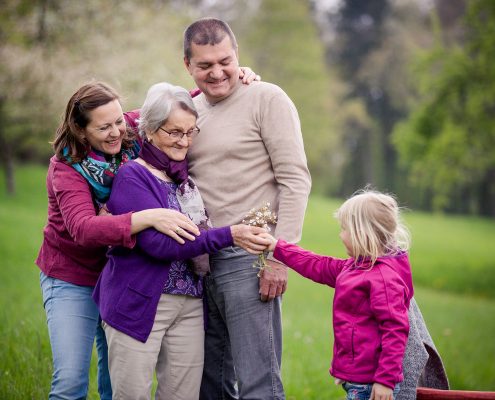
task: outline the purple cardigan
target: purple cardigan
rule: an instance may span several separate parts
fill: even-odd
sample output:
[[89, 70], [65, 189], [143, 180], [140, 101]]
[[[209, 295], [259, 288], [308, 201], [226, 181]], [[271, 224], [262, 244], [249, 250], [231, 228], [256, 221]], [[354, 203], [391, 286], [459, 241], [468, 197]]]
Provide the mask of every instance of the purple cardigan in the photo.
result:
[[[102, 319], [116, 329], [142, 342], [146, 342], [153, 325], [158, 303], [168, 276], [171, 261], [191, 258], [201, 254], [215, 252], [224, 247], [234, 245], [229, 226], [204, 231], [193, 241], [187, 241], [182, 245], [169, 237], [153, 229], [147, 229], [138, 234], [136, 246], [132, 249], [121, 247], [114, 247], [108, 253], [108, 261], [94, 289], [93, 298], [99, 307]], [[154, 208], [168, 208], [168, 185], [164, 185], [144, 167], [134, 161], [130, 161], [120, 169], [114, 181], [110, 198], [107, 204], [109, 211], [114, 215]]]

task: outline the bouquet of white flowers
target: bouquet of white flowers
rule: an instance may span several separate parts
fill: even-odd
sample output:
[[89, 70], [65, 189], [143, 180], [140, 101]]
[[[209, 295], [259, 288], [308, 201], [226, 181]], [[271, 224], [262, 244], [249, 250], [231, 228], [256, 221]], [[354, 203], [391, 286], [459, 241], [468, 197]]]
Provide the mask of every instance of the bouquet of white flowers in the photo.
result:
[[[269, 202], [265, 202], [263, 206], [258, 209], [251, 209], [249, 213], [245, 217], [242, 221], [243, 224], [265, 228], [267, 231], [271, 231], [269, 224], [277, 224], [277, 217], [275, 213], [271, 211]], [[260, 278], [262, 271], [266, 268], [270, 268], [266, 261], [266, 257], [269, 251], [266, 251], [258, 256], [258, 260], [253, 265], [253, 267], [259, 269], [258, 276]]]

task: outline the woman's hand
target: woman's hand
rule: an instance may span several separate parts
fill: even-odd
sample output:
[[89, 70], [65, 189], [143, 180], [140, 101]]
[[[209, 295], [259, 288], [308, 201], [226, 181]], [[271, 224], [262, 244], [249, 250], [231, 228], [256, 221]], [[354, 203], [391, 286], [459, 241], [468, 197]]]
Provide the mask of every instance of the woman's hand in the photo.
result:
[[154, 209], [150, 209], [137, 212], [132, 214], [132, 224], [131, 233], [137, 233], [143, 230], [151, 227], [164, 234], [169, 236], [181, 244], [185, 243], [185, 239], [193, 241], [200, 233], [198, 227], [185, 215], [175, 210], [162, 208], [158, 208]]
[[249, 84], [254, 81], [261, 81], [261, 77], [254, 72], [251, 68], [247, 67], [239, 67], [240, 72], [239, 77], [242, 81], [242, 83], [247, 84]]
[[393, 400], [393, 391], [392, 389], [388, 387], [378, 383], [374, 383], [372, 387], [372, 391], [371, 393], [370, 400]]
[[267, 249], [270, 244], [270, 240], [262, 237], [259, 234], [266, 233], [265, 229], [258, 227], [240, 224], [231, 226], [231, 232], [235, 245], [240, 247], [244, 249], [248, 252], [252, 254], [260, 254]]
[[273, 252], [275, 248], [277, 243], [277, 239], [270, 234], [266, 232], [265, 233], [261, 233], [259, 236], [270, 241], [270, 243], [267, 249], [269, 251]]
[[98, 216], [107, 216], [112, 215], [109, 211], [106, 206], [106, 204], [103, 204], [98, 213]]

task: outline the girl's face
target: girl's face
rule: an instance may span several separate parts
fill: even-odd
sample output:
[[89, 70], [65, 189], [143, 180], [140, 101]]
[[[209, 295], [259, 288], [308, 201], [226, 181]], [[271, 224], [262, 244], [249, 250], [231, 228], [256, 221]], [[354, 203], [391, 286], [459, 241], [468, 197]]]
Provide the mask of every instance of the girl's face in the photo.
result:
[[346, 249], [347, 253], [350, 257], [354, 257], [350, 236], [350, 235], [347, 230], [342, 227], [339, 235]]
[[118, 100], [114, 100], [106, 104], [96, 108], [88, 113], [90, 121], [84, 130], [85, 136], [91, 146], [95, 149], [109, 155], [114, 155], [120, 152], [123, 138], [126, 130], [126, 125], [121, 106]]

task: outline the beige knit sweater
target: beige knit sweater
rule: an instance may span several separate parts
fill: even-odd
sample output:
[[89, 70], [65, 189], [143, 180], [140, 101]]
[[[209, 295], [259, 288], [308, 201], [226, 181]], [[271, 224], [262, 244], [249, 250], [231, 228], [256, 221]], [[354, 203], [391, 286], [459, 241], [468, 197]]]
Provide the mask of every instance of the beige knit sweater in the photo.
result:
[[249, 85], [239, 83], [229, 97], [213, 105], [209, 104], [203, 94], [195, 97], [194, 101], [199, 113], [198, 125], [202, 132], [195, 138], [188, 154], [190, 175], [197, 183], [214, 226], [230, 225], [240, 223], [250, 209], [261, 207], [265, 201], [271, 202], [271, 207], [278, 215], [278, 223], [273, 234], [290, 242], [299, 241], [311, 183], [304, 150], [299, 118], [295, 106], [283, 90], [276, 86], [265, 82], [255, 82]]

